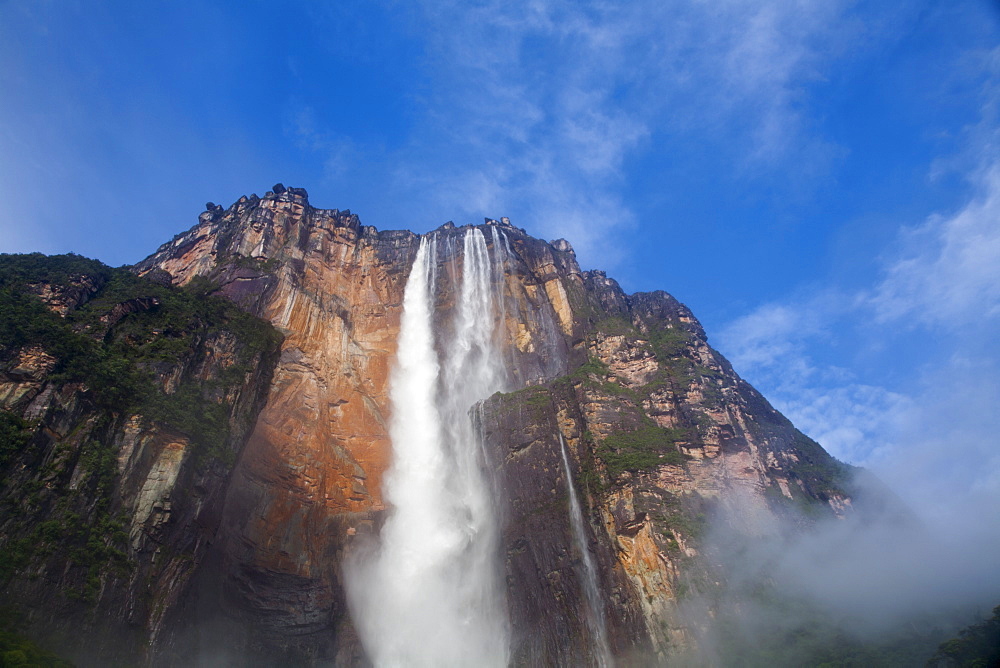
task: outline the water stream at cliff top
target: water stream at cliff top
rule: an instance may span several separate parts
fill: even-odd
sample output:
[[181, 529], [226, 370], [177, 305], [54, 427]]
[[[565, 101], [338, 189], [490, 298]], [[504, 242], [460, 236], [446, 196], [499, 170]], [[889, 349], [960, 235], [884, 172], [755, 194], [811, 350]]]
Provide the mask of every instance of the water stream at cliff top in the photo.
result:
[[482, 443], [469, 415], [472, 406], [504, 387], [505, 373], [496, 347], [492, 267], [483, 232], [470, 227], [463, 239], [461, 280], [447, 343], [438, 346], [434, 322], [437, 269], [437, 236], [422, 238], [405, 290], [396, 364], [390, 375], [392, 462], [384, 480], [383, 493], [390, 508], [375, 552], [352, 559], [345, 571], [352, 617], [368, 656], [378, 666], [505, 666], [509, 659], [509, 630], [498, 559], [498, 522], [490, 485], [485, 475]]
[[613, 666], [607, 635], [603, 604], [598, 583], [597, 570], [588, 547], [582, 511], [574, 486], [565, 443], [563, 436], [559, 432], [559, 439], [566, 483], [568, 488], [571, 526], [574, 542], [582, 560], [584, 573], [584, 592], [589, 614], [588, 618], [594, 638], [594, 655], [600, 667], [607, 668]]

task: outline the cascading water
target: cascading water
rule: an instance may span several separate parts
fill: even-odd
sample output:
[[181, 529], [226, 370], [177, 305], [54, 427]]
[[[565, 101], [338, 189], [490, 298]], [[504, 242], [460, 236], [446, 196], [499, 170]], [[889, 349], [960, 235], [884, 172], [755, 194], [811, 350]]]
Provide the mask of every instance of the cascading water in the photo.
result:
[[345, 573], [352, 616], [369, 657], [379, 666], [504, 666], [509, 658], [509, 632], [503, 590], [499, 579], [497, 518], [490, 485], [485, 476], [482, 445], [468, 413], [475, 403], [503, 388], [505, 375], [496, 347], [491, 264], [485, 239], [479, 230], [471, 227], [464, 236], [461, 284], [454, 313], [452, 336], [436, 348], [434, 327], [436, 267], [436, 238], [422, 238], [405, 290], [396, 364], [390, 376], [392, 463], [384, 480], [383, 493], [391, 509], [381, 531], [379, 547], [371, 554], [357, 554], [348, 564]]
[[613, 664], [608, 643], [604, 611], [597, 576], [597, 571], [587, 544], [582, 511], [574, 486], [566, 448], [562, 434], [560, 432], [559, 439], [565, 476], [569, 494], [569, 506], [571, 529], [576, 547], [581, 556], [584, 573], [584, 592], [589, 612], [588, 617], [594, 637], [594, 654], [599, 666], [610, 668]]

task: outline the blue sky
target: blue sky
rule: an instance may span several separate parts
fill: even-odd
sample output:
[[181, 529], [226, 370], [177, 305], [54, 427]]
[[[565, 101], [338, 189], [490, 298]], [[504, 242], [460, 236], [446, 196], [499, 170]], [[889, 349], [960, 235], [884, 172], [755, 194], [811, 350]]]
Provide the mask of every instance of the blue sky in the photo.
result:
[[606, 268], [628, 291], [666, 289], [690, 306], [739, 371], [839, 458], [870, 466], [933, 511], [943, 494], [959, 503], [1000, 506], [1000, 335], [1000, 6], [985, 0], [898, 3], [833, 0], [731, 0], [676, 2], [310, 2], [98, 3], [3, 0], [0, 14], [0, 252], [77, 252], [115, 265], [134, 262], [194, 223], [206, 200], [228, 205], [243, 194], [262, 193], [276, 182], [307, 188], [314, 206], [351, 209], [379, 229], [429, 230], [450, 219], [460, 224], [503, 215], [538, 237], [570, 239], [584, 268]]

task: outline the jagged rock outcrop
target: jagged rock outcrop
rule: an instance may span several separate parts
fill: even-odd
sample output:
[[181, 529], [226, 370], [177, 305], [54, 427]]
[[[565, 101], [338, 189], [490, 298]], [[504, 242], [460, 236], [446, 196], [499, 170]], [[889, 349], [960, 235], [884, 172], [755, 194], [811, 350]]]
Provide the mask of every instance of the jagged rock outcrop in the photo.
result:
[[[227, 449], [241, 455], [208, 481], [184, 456], [191, 445], [165, 427], [151, 433], [139, 413], [112, 412], [112, 420], [95, 420], [119, 460], [115, 497], [128, 516], [118, 544], [138, 555], [155, 536], [162, 555], [142, 572], [166, 592], [126, 619], [147, 629], [151, 650], [132, 654], [156, 665], [186, 665], [203, 661], [288, 665], [362, 665], [367, 661], [349, 619], [340, 564], [359, 536], [376, 531], [385, 509], [380, 483], [390, 460], [388, 381], [399, 331], [403, 292], [420, 238], [408, 231], [377, 231], [347, 211], [313, 209], [304, 190], [277, 185], [264, 197], [244, 197], [227, 209], [210, 203], [195, 227], [173, 239], [133, 269], [151, 285], [169, 284], [225, 298], [272, 324], [284, 337], [272, 374], [263, 353], [254, 374], [244, 380]], [[851, 500], [844, 487], [845, 469], [784, 419], [713, 350], [691, 312], [664, 292], [627, 295], [601, 271], [581, 271], [569, 242], [536, 240], [504, 219], [482, 224], [498, 286], [499, 345], [509, 373], [507, 387], [476, 410], [503, 508], [503, 551], [516, 664], [588, 664], [594, 633], [582, 611], [581, 562], [567, 523], [568, 484], [574, 484], [584, 506], [589, 542], [603, 593], [610, 649], [622, 665], [660, 662], [690, 649], [694, 637], [678, 606], [686, 593], [711, 588], [716, 578], [701, 546], [705, 522], [720, 510], [744, 532], [763, 532], [780, 517], [804, 523], [797, 506], [832, 514], [849, 511]], [[26, 421], [40, 413], [29, 406], [75, 406], [82, 388], [46, 381], [56, 362], [47, 348], [26, 344], [6, 352], [0, 399]], [[196, 361], [154, 366], [163, 392], [173, 393], [193, 376], [209, 382], [241, 343], [238, 337], [198, 340]], [[462, 228], [448, 223], [435, 230], [438, 284], [436, 323], [450, 324], [463, 259]], [[120, 300], [104, 309], [91, 331], [102, 342], [157, 303]], [[31, 287], [53, 309], [78, 309], [90, 292]], [[61, 434], [88, 420], [89, 408], [51, 429]], [[559, 437], [566, 442], [574, 480], [565, 479]], [[14, 424], [41, 439], [33, 422]], [[191, 490], [182, 502], [175, 490]]]

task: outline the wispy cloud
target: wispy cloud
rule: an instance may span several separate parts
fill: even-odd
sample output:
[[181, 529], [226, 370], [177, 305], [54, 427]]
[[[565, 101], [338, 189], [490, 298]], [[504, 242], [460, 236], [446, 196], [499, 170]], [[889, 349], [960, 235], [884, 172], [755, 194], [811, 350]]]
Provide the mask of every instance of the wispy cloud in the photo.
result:
[[814, 298], [810, 303], [782, 304], [766, 304], [732, 322], [721, 334], [721, 341], [730, 359], [738, 368], [751, 370], [759, 374], [777, 371], [785, 378], [799, 384], [807, 381], [816, 371], [814, 364], [807, 358], [806, 343], [808, 339], [821, 335], [825, 328], [831, 310], [828, 304]]
[[[839, 458], [869, 467], [922, 519], [916, 526], [891, 517], [819, 524], [814, 531], [749, 546], [732, 563], [731, 578], [764, 576], [784, 592], [795, 592], [826, 613], [858, 625], [855, 633], [883, 633], [886, 623], [913, 622], [922, 611], [940, 616], [951, 606], [991, 606], [996, 604], [1000, 537], [1000, 352], [1000, 162], [996, 158], [1000, 69], [987, 67], [974, 75], [987, 73], [979, 122], [966, 129], [965, 149], [932, 165], [932, 178], [949, 169], [972, 185], [967, 199], [951, 209], [902, 228], [881, 255], [881, 271], [870, 286], [851, 290], [828, 285], [799, 288], [794, 297], [761, 306], [734, 321], [721, 333], [720, 346], [735, 364], [794, 423]], [[758, 635], [762, 629], [785, 631], [798, 628], [802, 621], [751, 606], [739, 621]], [[991, 59], [976, 55], [973, 68]]]
[[417, 26], [428, 35], [427, 66], [434, 71], [434, 85], [428, 95], [429, 114], [421, 138], [403, 152], [397, 166], [397, 185], [431, 202], [434, 209], [468, 216], [506, 214], [525, 225], [530, 219], [535, 234], [571, 237], [581, 255], [595, 257], [599, 248], [608, 251], [609, 232], [631, 223], [632, 215], [620, 196], [623, 162], [649, 133], [644, 119], [615, 100], [622, 55], [621, 33], [614, 22], [606, 23], [607, 8], [536, 2], [508, 4], [498, 3], [463, 4], [427, 3], [415, 18]]
[[1000, 162], [986, 169], [982, 175], [978, 196], [953, 216], [933, 216], [922, 225], [902, 231], [900, 243], [901, 250], [887, 267], [885, 279], [876, 286], [868, 300], [880, 322], [906, 322], [957, 328], [1000, 315]]
[[[1000, 547], [1000, 360], [1000, 322], [997, 317], [1000, 279], [1000, 183], [997, 163], [981, 167], [978, 159], [968, 166], [977, 187], [969, 200], [952, 213], [932, 216], [917, 226], [901, 228], [876, 282], [869, 289], [838, 293], [829, 288], [807, 290], [785, 302], [764, 305], [731, 323], [721, 338], [721, 347], [778, 408], [837, 457], [870, 468], [898, 494], [921, 521], [913, 525], [892, 517], [820, 523], [813, 531], [748, 546], [731, 565], [733, 578], [766, 576], [780, 591], [797, 593], [859, 634], [881, 634], [889, 624], [918, 621], [923, 612], [944, 619], [951, 606], [995, 606], [1000, 573], [995, 555]], [[798, 628], [802, 619], [784, 618], [773, 610], [749, 608], [740, 621], [754, 632]], [[862, 354], [835, 367], [822, 355], [823, 343], [850, 342]], [[879, 370], [895, 370], [897, 378], [879, 383]], [[861, 368], [874, 363], [875, 372]]]
[[912, 399], [904, 394], [862, 381], [846, 367], [851, 360], [842, 360], [838, 366], [817, 356], [816, 350], [837, 337], [854, 320], [858, 320], [859, 298], [826, 291], [781, 304], [766, 304], [735, 320], [723, 329], [719, 338], [721, 348], [740, 372], [745, 374], [794, 424], [817, 440], [836, 457], [854, 463], [868, 463], [893, 447], [898, 429], [912, 410]]
[[[722, 333], [721, 348], [731, 356], [737, 369], [746, 374], [792, 421], [843, 460], [870, 466], [929, 514], [962, 516], [955, 508], [967, 509], [983, 499], [1000, 500], [1000, 415], [995, 411], [1000, 399], [1000, 233], [1000, 164], [974, 170], [979, 186], [973, 198], [951, 215], [934, 215], [918, 226], [901, 229], [893, 252], [886, 257], [883, 275], [870, 289], [837, 296], [827, 288], [784, 303], [767, 304], [732, 322]], [[825, 341], [849, 341], [879, 368], [900, 368], [899, 347], [918, 350], [912, 368], [892, 385], [863, 380], [858, 371], [850, 371], [851, 360], [843, 360], [844, 366], [833, 366], [818, 353]]]
[[767, 169], [792, 156], [814, 163], [830, 159], [838, 151], [810, 126], [808, 85], [824, 79], [831, 60], [858, 46], [865, 37], [849, 16], [850, 2], [749, 2], [736, 0], [718, 3], [693, 3], [670, 9], [661, 28], [666, 45], [659, 62], [667, 74], [661, 83], [676, 91], [670, 106], [681, 105], [683, 128], [697, 128], [708, 125], [739, 143], [737, 155], [744, 168]]
[[[732, 322], [723, 333], [722, 348], [731, 354], [736, 366], [764, 388], [793, 421], [843, 459], [878, 467], [905, 487], [941, 494], [950, 488], [952, 496], [986, 493], [1000, 499], [1000, 420], [994, 407], [1000, 395], [1000, 161], [996, 158], [1000, 132], [1000, 48], [985, 52], [970, 50], [959, 56], [954, 77], [978, 82], [980, 117], [964, 129], [963, 148], [930, 164], [931, 178], [940, 178], [947, 170], [971, 184], [967, 198], [949, 212], [937, 213], [916, 224], [901, 227], [892, 243], [881, 254], [881, 272], [869, 287], [847, 291], [831, 286], [808, 288], [784, 302], [767, 304]], [[822, 346], [828, 342], [842, 343], [840, 368], [823, 359]], [[879, 382], [878, 373], [863, 373], [864, 365], [896, 370], [896, 378]], [[843, 360], [845, 348], [858, 353]]]
[[975, 84], [979, 97], [979, 118], [964, 129], [964, 147], [955, 154], [940, 157], [931, 167], [931, 178], [939, 179], [950, 173], [965, 179], [972, 187], [969, 199], [949, 214], [934, 214], [921, 224], [903, 228], [899, 234], [898, 242], [885, 257], [884, 276], [862, 299], [881, 324], [939, 327], [962, 337], [996, 327], [995, 319], [1000, 312], [1000, 158], [1000, 55], [1000, 46], [987, 51], [970, 49], [955, 63], [953, 78]]
[[802, 180], [824, 173], [840, 151], [809, 123], [810, 86], [821, 79], [832, 62], [865, 37], [849, 16], [850, 2], [779, 1], [663, 4], [648, 0], [622, 5], [599, 1], [527, 0], [512, 3], [486, 0], [474, 3], [426, 2], [402, 11], [425, 49], [418, 55], [428, 80], [413, 100], [419, 116], [408, 143], [389, 157], [396, 169], [390, 189], [410, 205], [452, 216], [508, 215], [540, 235], [571, 238], [584, 262], [611, 268], [619, 248], [616, 239], [636, 222], [626, 194], [629, 163], [648, 151], [671, 151], [671, 141], [704, 143], [706, 150], [722, 154], [734, 173], [749, 179], [792, 173]]

